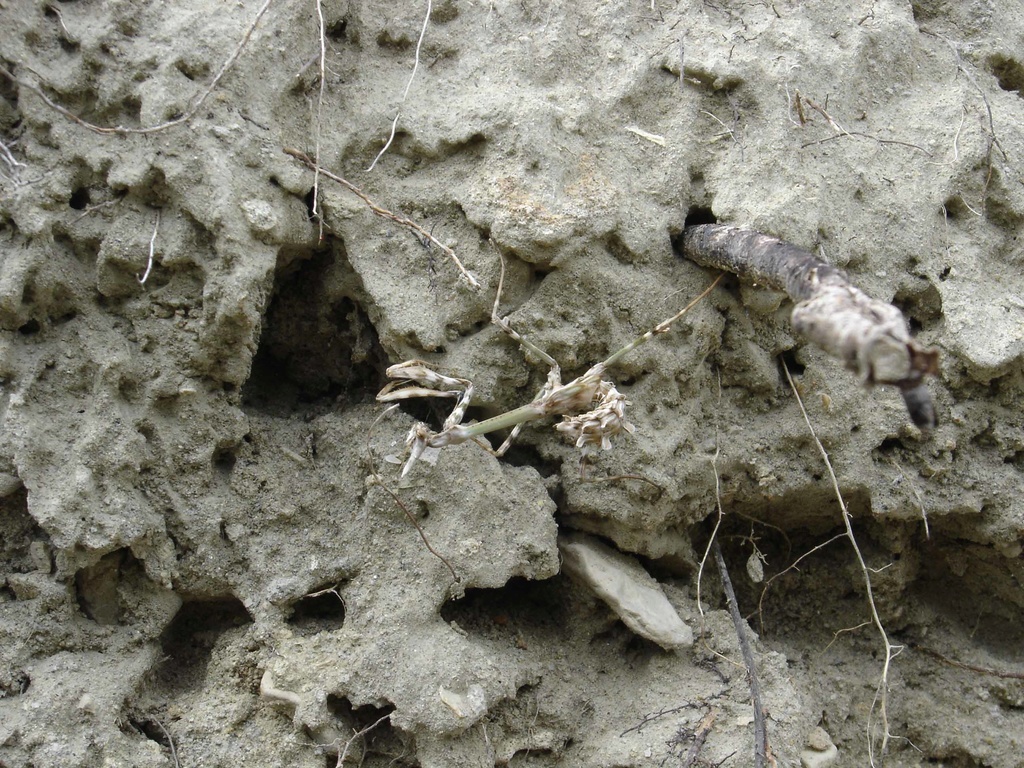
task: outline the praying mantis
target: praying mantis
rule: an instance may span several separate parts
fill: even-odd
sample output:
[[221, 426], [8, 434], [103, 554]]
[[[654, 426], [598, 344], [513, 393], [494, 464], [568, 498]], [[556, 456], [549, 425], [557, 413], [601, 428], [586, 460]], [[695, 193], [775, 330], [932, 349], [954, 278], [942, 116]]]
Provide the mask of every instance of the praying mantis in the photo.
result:
[[[555, 359], [518, 333], [500, 313], [500, 303], [505, 277], [505, 261], [499, 252], [501, 266], [499, 280], [490, 320], [523, 348], [533, 353], [550, 367], [546, 382], [530, 403], [485, 420], [469, 424], [461, 423], [474, 394], [471, 380], [439, 374], [421, 360], [410, 360], [389, 367], [385, 374], [391, 381], [376, 395], [379, 402], [392, 403], [413, 398], [430, 397], [456, 399], [456, 404], [438, 432], [422, 422], [415, 423], [405, 439], [409, 454], [400, 474], [405, 477], [428, 449], [437, 449], [474, 441], [499, 458], [507, 451], [525, 424], [549, 417], [562, 416], [554, 428], [569, 437], [582, 452], [584, 461], [596, 450], [610, 450], [613, 439], [623, 433], [633, 433], [635, 428], [625, 417], [626, 398], [605, 375], [608, 368], [654, 337], [668, 332], [673, 325], [714, 289], [722, 275], [681, 310], [590, 368], [582, 375], [563, 385], [561, 379], [561, 368]], [[496, 450], [482, 437], [494, 431], [510, 428], [512, 432]]]
[[[793, 328], [858, 373], [864, 385], [886, 384], [898, 387], [913, 423], [924, 431], [937, 425], [935, 408], [924, 378], [939, 374], [938, 351], [924, 346], [911, 337], [906, 319], [897, 307], [869, 297], [850, 283], [846, 275], [799, 247], [762, 233], [725, 224], [687, 226], [682, 239], [684, 255], [698, 264], [735, 273], [742, 278], [786, 291], [794, 301]], [[519, 334], [499, 312], [506, 262], [499, 252], [502, 267], [490, 320], [525, 349], [533, 353], [550, 366], [546, 382], [531, 403], [474, 424], [461, 423], [474, 393], [470, 380], [439, 374], [417, 359], [390, 366], [385, 373], [390, 381], [376, 397], [382, 403], [422, 397], [456, 398], [456, 404], [439, 432], [420, 422], [414, 425], [405, 440], [410, 452], [401, 474], [405, 477], [425, 451], [473, 440], [499, 457], [506, 452], [524, 424], [552, 416], [563, 417], [555, 428], [570, 437], [583, 452], [583, 461], [597, 449], [608, 450], [618, 435], [635, 431], [625, 416], [626, 398], [605, 375], [608, 368], [651, 339], [666, 332], [717, 285], [724, 273], [684, 308], [587, 370], [583, 375], [563, 385], [558, 361]], [[511, 428], [510, 436], [495, 450], [482, 438], [489, 432]]]

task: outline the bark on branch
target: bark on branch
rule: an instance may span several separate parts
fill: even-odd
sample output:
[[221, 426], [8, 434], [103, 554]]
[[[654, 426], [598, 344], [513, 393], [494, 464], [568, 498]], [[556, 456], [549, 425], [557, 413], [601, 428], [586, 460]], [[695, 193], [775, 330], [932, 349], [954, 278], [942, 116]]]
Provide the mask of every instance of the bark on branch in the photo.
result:
[[710, 224], [687, 227], [683, 234], [683, 254], [700, 265], [730, 271], [746, 281], [785, 291], [795, 303], [791, 320], [793, 329], [845, 363], [848, 368], [858, 373], [865, 384], [889, 384], [899, 388], [912, 421], [921, 428], [935, 427], [936, 415], [931, 396], [924, 382], [925, 375], [938, 373], [938, 351], [921, 345], [910, 336], [906, 320], [900, 310], [892, 305], [872, 298], [850, 283], [844, 272], [821, 261], [807, 251], [777, 238], [750, 230], [726, 225]]

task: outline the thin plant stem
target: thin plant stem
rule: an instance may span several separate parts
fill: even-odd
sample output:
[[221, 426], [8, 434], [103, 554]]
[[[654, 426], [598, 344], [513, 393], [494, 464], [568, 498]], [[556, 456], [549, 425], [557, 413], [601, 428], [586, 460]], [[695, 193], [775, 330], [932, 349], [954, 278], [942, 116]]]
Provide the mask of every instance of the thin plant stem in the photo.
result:
[[377, 163], [391, 145], [395, 137], [399, 120], [401, 116], [401, 110], [407, 100], [410, 89], [417, 72], [420, 61], [420, 52], [432, 11], [432, 0], [427, 0], [427, 9], [415, 50], [415, 58], [413, 68], [405, 87], [399, 107], [391, 126], [391, 132], [385, 144], [367, 169], [368, 172], [373, 170]]
[[847, 535], [857, 559], [863, 577], [872, 620], [884, 645], [885, 655], [881, 677], [875, 693], [868, 719], [867, 729], [869, 760], [871, 767], [876, 766], [872, 725], [872, 716], [877, 708], [880, 714], [882, 729], [881, 755], [885, 753], [890, 735], [888, 728], [888, 691], [889, 673], [892, 661], [902, 648], [891, 643], [877, 610], [869, 571], [855, 536], [852, 525], [852, 519], [842, 495], [833, 467], [827, 452], [817, 436], [787, 365], [783, 362], [783, 369], [812, 438], [826, 466], [834, 493], [840, 506]]

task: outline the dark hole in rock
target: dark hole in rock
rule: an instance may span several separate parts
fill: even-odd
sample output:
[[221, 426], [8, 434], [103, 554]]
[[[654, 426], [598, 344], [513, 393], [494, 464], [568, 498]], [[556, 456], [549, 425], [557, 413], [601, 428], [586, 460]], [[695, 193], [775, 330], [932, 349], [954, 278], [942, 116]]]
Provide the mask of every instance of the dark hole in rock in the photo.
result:
[[302, 635], [314, 634], [318, 632], [336, 630], [342, 628], [345, 617], [345, 605], [337, 585], [326, 585], [310, 594], [302, 597], [292, 605], [292, 615], [286, 621], [295, 628], [296, 633]]
[[157, 721], [152, 719], [142, 719], [131, 717], [128, 721], [132, 728], [143, 735], [148, 739], [160, 745], [165, 749], [171, 750], [171, 742], [169, 735]]
[[237, 446], [225, 446], [219, 447], [214, 451], [212, 458], [212, 463], [215, 470], [220, 473], [225, 475], [230, 474], [234, 468], [237, 461]]
[[328, 25], [326, 31], [327, 37], [334, 42], [342, 42], [346, 40], [347, 34], [347, 28], [348, 24], [347, 19], [341, 18]]
[[310, 189], [303, 198], [307, 211], [307, 216], [310, 221], [315, 220], [317, 215], [316, 212], [315, 199], [314, 195], [315, 191], [314, 187]]
[[803, 374], [806, 366], [799, 362], [797, 358], [795, 349], [783, 351], [779, 357], [780, 365], [779, 363], [780, 376], [783, 382], [786, 383], [786, 378], [785, 369], [788, 369], [791, 376], [795, 377]]
[[79, 187], [73, 191], [69, 199], [69, 205], [72, 209], [79, 210], [83, 210], [90, 204], [90, 195], [88, 187]]
[[529, 580], [516, 576], [499, 588], [468, 588], [461, 600], [450, 600], [441, 607], [440, 614], [445, 621], [455, 623], [471, 635], [502, 644], [527, 645], [536, 634], [552, 639], [563, 636], [569, 623], [568, 616], [572, 609], [569, 583], [561, 576], [541, 581]]
[[115, 625], [120, 623], [122, 608], [118, 587], [120, 582], [122, 568], [131, 556], [129, 551], [122, 548], [106, 554], [95, 564], [79, 570], [75, 576], [76, 597], [80, 609], [84, 615], [101, 625]]
[[327, 705], [332, 714], [349, 722], [354, 726], [356, 730], [361, 730], [371, 725], [395, 710], [394, 705], [388, 704], [380, 707], [369, 704], [354, 707], [347, 697], [329, 694], [327, 698]]
[[997, 80], [1001, 90], [1016, 92], [1019, 96], [1024, 96], [1024, 67], [1019, 60], [999, 54], [995, 54], [989, 60], [990, 70]]
[[919, 23], [934, 18], [939, 12], [940, 2], [933, 3], [925, 1], [916, 0], [911, 2], [911, 8], [913, 19]]
[[931, 282], [921, 279], [900, 287], [893, 300], [893, 305], [900, 309], [908, 320], [908, 324], [913, 334], [919, 331], [927, 324], [936, 321], [941, 317], [942, 299], [937, 289]]
[[632, 263], [636, 260], [636, 256], [617, 232], [613, 232], [606, 237], [605, 246], [606, 250], [618, 260], [623, 263]]
[[28, 492], [15, 476], [5, 476], [6, 495], [0, 498], [0, 531], [4, 532], [0, 538], [0, 573], [25, 573], [35, 570], [46, 563], [37, 562], [33, 555], [33, 542], [40, 542], [47, 551], [49, 547], [49, 537], [38, 525], [28, 511]]
[[[327, 697], [327, 706], [330, 712], [349, 728], [353, 734], [362, 734], [349, 745], [348, 757], [358, 756], [353, 762], [366, 766], [408, 766], [419, 765], [412, 747], [412, 739], [393, 727], [388, 716], [395, 711], [395, 706], [389, 702], [379, 706], [368, 704], [354, 706], [347, 697], [329, 693]], [[326, 765], [333, 768], [337, 765], [337, 754], [329, 754]]]
[[530, 280], [535, 283], [540, 281], [548, 275], [554, 272], [556, 268], [548, 264], [534, 264], [530, 263]]
[[67, 53], [73, 53], [79, 50], [80, 44], [76, 41], [68, 38], [64, 35], [59, 36], [59, 43], [63, 51]]
[[146, 573], [143, 565], [128, 548], [120, 548], [106, 554], [93, 564], [78, 570], [74, 578], [75, 596], [82, 614], [101, 625], [120, 625], [131, 626], [141, 632], [144, 624], [156, 622], [154, 626], [158, 628], [163, 626], [179, 603], [169, 592], [152, 581]]
[[231, 596], [219, 599], [190, 601], [184, 604], [161, 636], [160, 641], [166, 661], [159, 666], [152, 685], [167, 695], [182, 692], [200, 690], [204, 683], [211, 656], [218, 639], [226, 632], [249, 624], [253, 621], [241, 601]]
[[41, 329], [41, 325], [37, 319], [31, 319], [18, 328], [19, 333], [26, 336], [37, 334]]
[[[399, 409], [417, 421], [425, 423], [435, 430], [440, 430], [446, 418], [450, 415], [453, 401], [439, 398], [413, 398], [398, 401]], [[468, 423], [474, 420], [483, 420], [496, 414], [477, 406], [470, 406], [463, 419], [463, 423]], [[490, 435], [491, 441], [494, 442], [494, 436]]]
[[28, 691], [31, 685], [31, 678], [23, 669], [17, 669], [5, 668], [0, 671], [0, 698], [7, 698], [22, 695]]
[[[545, 459], [535, 447], [519, 441], [514, 441], [503, 458], [503, 462], [513, 466], [527, 466], [535, 468], [542, 477], [559, 476], [561, 471], [561, 460]], [[542, 430], [545, 425], [541, 424]]]
[[179, 72], [190, 81], [202, 80], [208, 77], [211, 70], [209, 62], [195, 58], [183, 58], [177, 60], [174, 65]]
[[335, 243], [333, 248], [317, 252], [305, 260], [293, 258], [287, 262], [292, 271], [279, 277], [275, 294], [266, 313], [263, 332], [249, 379], [243, 389], [243, 405], [253, 409], [285, 415], [309, 404], [332, 405], [339, 400], [348, 403], [372, 402], [385, 380], [383, 373], [388, 361], [369, 318], [355, 297], [356, 289], [340, 243]]
[[890, 454], [903, 447], [903, 442], [898, 438], [893, 438], [892, 437], [883, 439], [876, 450], [883, 454]]
[[697, 205], [699, 206], [692, 206], [687, 212], [684, 222], [684, 227], [706, 224], [713, 224], [718, 223], [717, 218], [710, 207]]

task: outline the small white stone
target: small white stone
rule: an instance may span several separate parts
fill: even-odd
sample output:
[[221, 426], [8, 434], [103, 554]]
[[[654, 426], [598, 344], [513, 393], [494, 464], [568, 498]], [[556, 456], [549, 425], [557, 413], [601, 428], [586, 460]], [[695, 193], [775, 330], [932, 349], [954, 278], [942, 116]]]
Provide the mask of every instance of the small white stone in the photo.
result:
[[826, 768], [837, 761], [839, 752], [826, 731], [820, 727], [815, 727], [807, 737], [807, 748], [800, 753], [801, 768]]
[[567, 573], [589, 587], [604, 600], [631, 630], [669, 650], [692, 645], [693, 639], [692, 631], [680, 618], [655, 579], [648, 574], [635, 559], [615, 550], [592, 537], [581, 534], [572, 534], [561, 540], [559, 545], [563, 558], [563, 567]]
[[264, 200], [255, 199], [243, 202], [241, 206], [248, 222], [253, 231], [257, 233], [264, 233], [269, 232], [274, 229], [278, 222], [278, 218], [272, 205]]
[[487, 712], [485, 691], [478, 683], [469, 686], [467, 693], [461, 693], [447, 689], [442, 686], [438, 690], [442, 702], [459, 718], [466, 718], [472, 721], [479, 719]]
[[95, 714], [95, 701], [90, 693], [87, 692], [82, 694], [77, 704], [78, 709], [84, 712], [91, 714]]

